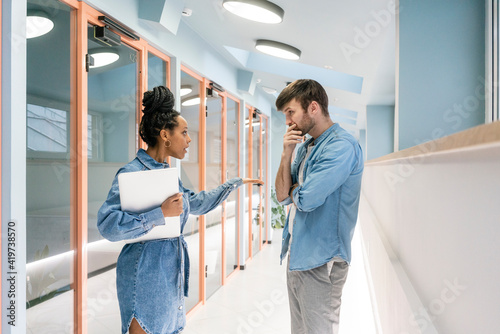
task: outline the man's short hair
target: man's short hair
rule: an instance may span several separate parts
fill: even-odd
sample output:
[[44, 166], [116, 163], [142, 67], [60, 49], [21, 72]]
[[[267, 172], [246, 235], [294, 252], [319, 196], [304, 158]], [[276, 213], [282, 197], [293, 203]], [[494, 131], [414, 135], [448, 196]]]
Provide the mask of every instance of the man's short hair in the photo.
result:
[[323, 115], [327, 116], [329, 115], [328, 108], [328, 97], [324, 88], [317, 81], [310, 79], [300, 79], [291, 83], [286, 87], [283, 90], [279, 95], [275, 103], [278, 110], [282, 111], [285, 105], [295, 98], [306, 112], [308, 107], [312, 101], [316, 101], [322, 109]]

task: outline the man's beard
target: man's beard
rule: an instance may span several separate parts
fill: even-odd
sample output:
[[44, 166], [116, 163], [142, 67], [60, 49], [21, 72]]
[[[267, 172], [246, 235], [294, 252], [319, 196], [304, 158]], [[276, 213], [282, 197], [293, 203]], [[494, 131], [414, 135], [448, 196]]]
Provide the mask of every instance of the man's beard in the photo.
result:
[[300, 127], [297, 125], [296, 129], [293, 130], [297, 130], [301, 131], [301, 135], [306, 135], [314, 126], [315, 125], [314, 122], [310, 116], [306, 113], [305, 113], [301, 123], [301, 125]]

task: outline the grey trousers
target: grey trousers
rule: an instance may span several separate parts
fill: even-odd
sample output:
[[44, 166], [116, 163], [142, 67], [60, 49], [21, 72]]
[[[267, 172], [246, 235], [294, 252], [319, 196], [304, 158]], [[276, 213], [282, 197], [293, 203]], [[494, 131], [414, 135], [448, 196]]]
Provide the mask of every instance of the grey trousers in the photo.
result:
[[348, 264], [344, 261], [331, 260], [332, 261], [314, 269], [303, 271], [287, 271], [287, 282], [291, 320], [291, 334], [337, 334], [338, 332], [342, 290], [346, 280], [348, 272]]

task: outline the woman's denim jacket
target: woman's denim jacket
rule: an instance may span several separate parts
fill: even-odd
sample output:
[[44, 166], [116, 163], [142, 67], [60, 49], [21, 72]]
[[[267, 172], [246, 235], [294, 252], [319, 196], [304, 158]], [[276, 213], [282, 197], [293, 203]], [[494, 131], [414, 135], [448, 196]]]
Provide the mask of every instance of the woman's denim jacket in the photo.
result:
[[[294, 223], [289, 266], [291, 270], [306, 270], [318, 267], [328, 262], [335, 257], [340, 257], [350, 264], [351, 258], [351, 241], [357, 219], [358, 208], [363, 167], [363, 160], [362, 151], [356, 139], [337, 124], [334, 124], [316, 139], [309, 157], [305, 162], [303, 183], [293, 191], [292, 198], [297, 208], [294, 222], [290, 222], [288, 218], [284, 228], [281, 255], [282, 261], [289, 249], [290, 235], [288, 231], [289, 224]], [[291, 165], [292, 184], [298, 183], [298, 174], [300, 165], [306, 155], [308, 146], [314, 139], [310, 138], [297, 148], [296, 157]], [[281, 204], [291, 204], [292, 200], [289, 196]]]
[[[160, 207], [155, 208], [147, 212], [136, 214], [121, 211], [119, 191], [117, 179], [117, 175], [121, 173], [163, 168], [169, 168], [168, 163], [159, 163], [149, 156], [143, 149], [139, 149], [137, 156], [133, 161], [124, 166], [117, 172], [107, 199], [98, 212], [98, 229], [102, 236], [110, 241], [117, 241], [136, 238], [148, 233], [153, 227], [165, 224], [164, 216]], [[182, 183], [179, 179], [179, 192], [183, 194], [183, 211], [180, 217], [181, 223], [181, 236], [178, 244], [182, 245], [183, 260], [184, 268], [179, 264], [179, 271], [184, 271], [184, 295], [188, 296], [189, 260], [187, 246], [182, 233], [190, 214], [198, 215], [202, 215], [207, 213], [215, 208], [227, 198], [231, 192], [243, 184], [241, 178], [235, 178], [230, 180], [218, 187], [210, 191], [203, 191], [196, 193], [183, 187]]]

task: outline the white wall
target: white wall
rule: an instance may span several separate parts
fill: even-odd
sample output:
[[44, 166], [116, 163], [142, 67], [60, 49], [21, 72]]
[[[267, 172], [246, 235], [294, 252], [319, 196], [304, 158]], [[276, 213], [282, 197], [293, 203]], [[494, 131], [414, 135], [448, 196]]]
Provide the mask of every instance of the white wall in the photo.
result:
[[424, 154], [410, 159], [404, 158], [367, 164], [364, 173], [360, 211], [360, 221], [379, 318], [383, 333], [451, 333], [455, 334], [486, 333], [498, 333], [500, 326], [499, 310], [500, 289], [497, 284], [500, 273], [500, 244], [497, 239], [500, 234], [500, 142], [475, 146], [471, 148]]

